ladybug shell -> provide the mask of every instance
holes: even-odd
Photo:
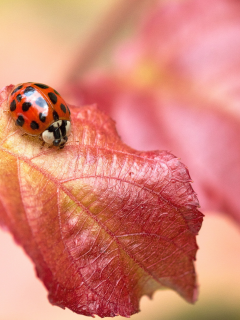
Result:
[[[16,125],[20,126],[27,133],[31,135],[39,135],[45,131],[51,124],[59,120],[66,120],[70,121],[70,112],[68,107],[66,103],[56,90],[46,85],[38,83],[29,82],[17,85],[10,94],[8,98],[8,106],[12,117],[15,121]]]

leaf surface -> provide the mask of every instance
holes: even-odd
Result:
[[[72,107],[73,132],[65,148],[61,150],[46,147],[42,149],[38,137],[22,136],[20,129],[16,127],[8,112],[2,112],[7,109],[6,98],[12,87],[8,86],[1,91],[0,147],[0,223],[12,233],[15,239],[25,250],[34,262],[37,274],[48,290],[50,302],[63,308],[67,308],[84,315],[114,316],[119,314],[127,317],[139,311],[139,300],[142,295],[151,296],[156,289],[167,287],[175,290],[189,302],[194,302],[197,295],[196,278],[194,263],[197,248],[196,237],[202,222],[202,215],[198,210],[198,200],[190,184],[191,180],[187,169],[175,156],[165,151],[142,152],[134,150],[122,143],[116,131],[114,122],[94,106]]]

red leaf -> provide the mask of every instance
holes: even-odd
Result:
[[[161,148],[175,151],[189,167],[204,210],[214,210],[224,212],[240,223],[240,203],[238,199],[240,192],[240,146],[239,142],[240,132],[239,108],[240,102],[239,88],[240,62],[240,2],[235,0],[188,0],[180,1],[159,2],[143,19],[138,34],[118,49],[112,74],[92,75],[71,89],[78,102],[85,103],[96,102],[100,108],[109,113],[117,122],[117,128],[124,140],[131,146],[144,150],[151,148]]]
[[[7,112],[3,112],[0,121],[0,162],[0,221],[14,236],[18,243],[22,245],[35,264],[38,277],[42,280],[49,292],[49,299],[51,303],[85,315],[113,316],[119,314],[127,317],[139,311],[139,300],[142,295],[151,296],[156,289],[166,287],[174,289],[188,301],[193,302],[196,298],[196,277],[193,263],[197,248],[195,237],[201,226],[202,214],[197,210],[198,200],[191,186],[188,171],[178,159],[166,151],[138,152],[123,144],[116,132],[114,122],[93,105],[79,108],[72,107],[73,134],[63,150],[41,148],[38,137],[22,136]],[[1,91],[2,110],[7,108],[5,99],[11,87]]]

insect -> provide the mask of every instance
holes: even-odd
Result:
[[[70,111],[66,103],[56,90],[44,84],[32,82],[17,84],[8,97],[8,107],[11,115],[14,120],[16,125],[21,127],[25,132],[27,134],[34,136],[38,135],[43,142],[58,147],[62,149],[68,140],[68,136],[70,135],[71,125]]]

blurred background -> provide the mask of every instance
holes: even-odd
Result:
[[[45,0],[41,1],[19,0],[8,1],[0,0],[0,21],[1,39],[0,48],[1,56],[0,67],[1,73],[0,86],[36,80],[40,82],[52,84],[53,87],[60,87],[66,80],[65,74],[71,66],[72,60],[75,56],[76,52],[87,39],[90,31],[94,26],[99,24],[104,13],[110,8],[111,0],[96,1],[92,0],[71,0],[67,1],[61,0]]]
[[[0,0],[0,87],[11,84],[32,81],[47,83],[61,92],[68,83],[81,76],[84,64],[81,55],[82,49],[92,35],[100,28],[104,18],[108,16],[116,3],[110,0],[95,1],[91,0],[44,0],[40,1],[20,0]],[[205,211],[206,217],[201,231],[197,239],[200,249],[198,253],[196,266],[200,288],[199,301],[193,306],[187,303],[174,292],[169,290],[156,292],[152,301],[143,296],[140,304],[141,312],[131,319],[167,320],[196,319],[212,320],[217,319],[240,319],[240,239],[239,226],[225,215]],[[11,235],[1,230],[0,232],[0,320],[25,320],[56,319],[61,320],[82,319],[86,317],[50,305],[47,299],[47,292],[35,275],[32,263],[22,250],[13,241]],[[105,43],[108,48],[120,39],[131,33],[138,18],[142,14],[151,1],[143,2],[140,7],[135,0],[135,9],[125,22],[121,21],[122,28],[120,32],[113,33],[112,40]],[[94,63],[86,61],[92,68],[99,63],[106,62],[103,51],[103,59],[93,59]],[[78,66],[78,58],[80,67],[79,75],[73,72]],[[117,31],[117,27],[112,20],[108,27],[112,25]],[[69,94],[69,100],[76,99]]]

